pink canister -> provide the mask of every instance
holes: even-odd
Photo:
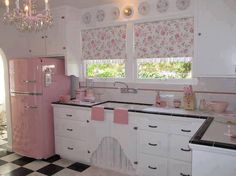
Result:
[[[77,89],[76,94],[76,99],[82,101],[83,101],[86,95],[86,89]]]

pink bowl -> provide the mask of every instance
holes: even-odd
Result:
[[[216,112],[217,113],[221,113],[225,112],[228,106],[228,102],[220,101],[210,101],[212,102],[208,102],[207,105],[207,109],[210,111]]]

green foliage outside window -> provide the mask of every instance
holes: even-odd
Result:
[[[175,61],[171,62],[144,62],[138,63],[138,78],[143,79],[184,79],[191,78],[191,62]]]
[[[123,63],[90,63],[88,64],[87,65],[87,77],[90,78],[125,78],[125,64]]]
[[[169,62],[138,62],[137,69],[138,75],[137,75],[139,79],[186,79],[191,78],[191,66],[192,66],[191,62],[177,61],[173,61]],[[104,63],[100,62],[102,63],[87,63],[86,66],[86,74],[88,78],[125,78],[125,64],[123,63]]]

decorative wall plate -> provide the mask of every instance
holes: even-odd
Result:
[[[98,22],[100,22],[104,21],[105,15],[105,14],[104,10],[98,10],[96,13],[96,18]]]
[[[114,7],[111,11],[111,16],[113,20],[117,20],[119,18],[120,14],[120,9],[118,7]]]
[[[84,24],[89,24],[91,21],[92,16],[91,16],[90,12],[86,12],[82,17],[82,20]]]
[[[180,10],[186,10],[190,5],[191,0],[177,0],[176,3],[176,7]]]
[[[145,2],[140,3],[138,9],[139,14],[142,15],[147,15],[150,11],[150,7],[149,3],[145,1]]]
[[[169,7],[169,3],[168,0],[158,0],[157,4],[157,8],[158,12],[163,13],[167,11]]]

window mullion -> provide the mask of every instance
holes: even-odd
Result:
[[[135,65],[134,58],[134,43],[133,26],[133,22],[132,24],[131,22],[127,24],[127,44],[126,48],[127,54],[126,68],[126,78],[128,82],[133,82],[134,80],[135,73],[134,70]]]

